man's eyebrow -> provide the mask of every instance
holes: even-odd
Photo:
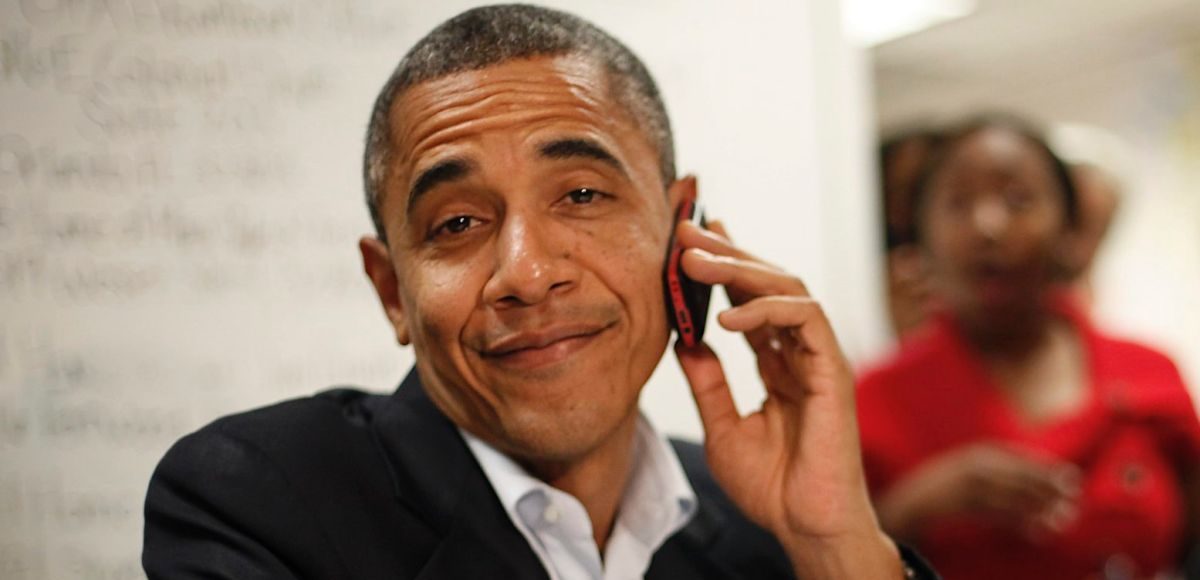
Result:
[[[421,196],[439,185],[464,178],[472,171],[474,164],[467,160],[459,158],[451,158],[437,163],[421,172],[414,182],[410,191],[406,205],[408,213],[414,208],[416,203]]]
[[[539,152],[541,156],[552,159],[565,159],[575,157],[582,157],[597,160],[610,165],[625,175],[628,175],[624,166],[609,150],[597,142],[590,139],[578,138],[567,138],[549,141],[539,146]]]

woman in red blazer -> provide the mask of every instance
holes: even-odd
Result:
[[[1174,570],[1192,539],[1200,458],[1200,426],[1192,402],[1173,363],[1158,351],[1100,334],[1057,286],[1078,209],[1068,171],[1037,134],[1015,120],[992,118],[972,122],[950,133],[942,151],[933,157],[917,189],[916,223],[938,300],[938,312],[924,328],[909,336],[895,355],[864,375],[860,383],[859,410],[865,464],[881,522],[894,536],[915,543],[948,580],[1031,579],[1143,579]]]

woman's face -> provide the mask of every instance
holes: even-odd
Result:
[[[963,320],[995,330],[1028,319],[1027,314],[1039,312],[1046,289],[1054,281],[1055,257],[1065,240],[1067,227],[1065,197],[1050,160],[1036,144],[1018,133],[1002,127],[982,128],[949,145],[948,156],[929,182],[922,211],[922,235],[931,263],[933,285],[940,299]]]

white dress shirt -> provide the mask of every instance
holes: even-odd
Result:
[[[655,430],[644,416],[639,416],[635,438],[632,470],[602,559],[594,539],[590,519],[583,505],[574,497],[535,478],[510,458],[483,441],[460,429],[461,433],[513,522],[542,562],[552,580],[627,580],[643,577],[659,547],[694,516],[697,504],[696,496],[673,449]]]

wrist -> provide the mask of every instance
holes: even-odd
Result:
[[[894,542],[878,526],[873,529],[837,537],[808,538],[794,537],[785,543],[785,548],[798,577],[809,579],[835,579],[856,578],[905,579],[904,567],[899,550]]]

